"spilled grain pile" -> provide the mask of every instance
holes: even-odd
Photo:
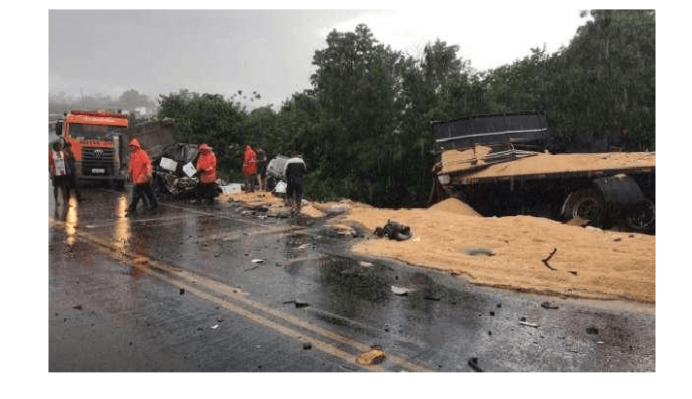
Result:
[[[457,199],[447,199],[427,209],[380,209],[348,200],[305,205],[301,213],[306,216],[319,217],[327,215],[331,209],[340,208],[340,212],[327,221],[338,231],[357,225],[370,232],[392,220],[409,226],[413,233],[412,239],[402,241],[379,239],[372,235],[353,241],[352,250],[359,254],[393,259],[418,267],[437,269],[461,276],[476,284],[570,297],[621,299],[655,304],[655,236],[617,232],[568,225],[548,219],[528,216],[494,217],[489,218],[481,217],[467,205]],[[241,193],[220,197],[220,201],[237,201],[250,204],[269,204],[269,209],[284,209],[283,200],[268,193]],[[482,247],[488,251],[468,251]],[[547,262],[543,262],[552,252],[553,256]]]

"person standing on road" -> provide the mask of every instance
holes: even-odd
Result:
[[[267,191],[267,177],[266,173],[268,160],[265,150],[261,147],[258,147],[257,152],[257,172],[256,177],[260,192],[261,191]]]
[[[245,186],[247,192],[254,192],[254,184],[255,176],[257,172],[257,154],[248,143],[246,145],[244,156],[243,172],[245,179]]]
[[[284,174],[287,183],[286,196],[291,207],[291,214],[299,214],[301,210],[303,191],[303,178],[306,172],[306,164],[296,151],[291,152],[291,158],[287,160],[284,166]]]
[[[79,191],[76,180],[76,171],[75,158],[71,148],[71,144],[69,142],[65,142],[65,152],[67,167],[66,184],[69,190],[73,190],[75,193],[77,201],[81,201],[82,197]]]
[[[65,205],[69,203],[70,192],[66,182],[67,169],[66,158],[60,142],[54,142],[51,150],[49,150],[49,173],[52,181],[55,206],[59,205],[58,195],[59,188],[62,192]]]
[[[217,173],[217,159],[211,147],[205,143],[200,145],[200,155],[198,158],[196,166],[197,171],[200,182],[199,189],[203,201],[206,199],[210,204],[214,204],[214,192],[216,187]]]
[[[132,202],[128,208],[126,213],[131,214],[135,212],[140,199],[146,197],[145,201],[148,200],[149,204],[149,210],[153,211],[158,207],[157,202],[153,194],[150,183],[152,178],[153,168],[150,160],[145,150],[141,146],[137,138],[133,136],[128,145],[131,151],[129,168],[130,178],[133,184]]]

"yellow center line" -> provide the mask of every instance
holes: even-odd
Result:
[[[299,333],[279,325],[263,317],[235,306],[224,300],[208,295],[188,284],[195,284],[222,295],[226,296],[300,327],[338,342],[349,345],[362,352],[370,350],[371,346],[309,323],[295,316],[274,309],[246,297],[247,293],[236,287],[231,286],[179,268],[162,263],[143,255],[125,251],[110,242],[90,233],[77,230],[77,235],[88,241],[96,244],[120,255],[130,258],[134,266],[151,274],[156,272],[156,276],[182,288],[186,288],[192,292],[199,292],[204,299],[213,298],[212,302],[222,302],[234,308],[241,309],[243,315],[252,315],[266,321],[261,323],[271,328],[282,327],[284,333],[295,338],[294,333],[300,337]],[[395,355],[387,354],[387,359],[393,363],[401,366],[411,371],[427,372],[434,371]],[[174,275],[185,282],[175,282],[163,274],[150,269],[146,265],[150,265],[167,273]],[[321,343],[315,347],[320,348],[324,345],[331,348],[327,353],[344,352],[326,343]],[[55,227],[65,227],[66,223],[54,220],[51,216],[50,223]],[[345,360],[354,361],[352,356]],[[254,320],[256,318],[248,316]]]

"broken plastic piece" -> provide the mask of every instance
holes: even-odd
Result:
[[[391,286],[391,288],[392,292],[396,295],[403,296],[407,295],[411,290],[406,288],[401,287]]]
[[[252,262],[255,263],[262,263],[265,262],[261,259],[253,259]]]

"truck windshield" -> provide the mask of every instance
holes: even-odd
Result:
[[[121,128],[117,126],[82,124],[74,123],[70,124],[69,131],[70,136],[76,138],[87,139],[111,137],[119,132]]]

